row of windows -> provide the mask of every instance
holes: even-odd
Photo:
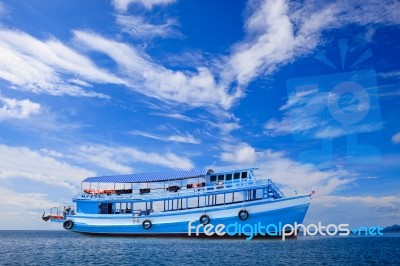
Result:
[[[135,213],[141,215],[148,215],[154,212],[170,211],[197,208],[212,206],[229,204],[246,201],[261,199],[264,197],[263,189],[259,189],[255,190],[251,190],[240,192],[231,192],[214,195],[206,195],[197,197],[174,199],[150,202],[120,203],[100,203],[98,213],[105,214]]]
[[[246,179],[248,176],[248,172],[238,172],[238,173],[231,174],[233,173],[226,174],[212,175],[210,177],[210,182],[220,181],[224,181],[237,180],[241,178],[242,179]]]

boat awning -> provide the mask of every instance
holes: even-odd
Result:
[[[168,181],[186,179],[204,176],[213,172],[211,169],[209,170],[201,170],[179,171],[170,171],[147,173],[142,173],[122,175],[107,176],[95,177],[88,177],[81,182],[102,183],[138,183],[153,182]]]

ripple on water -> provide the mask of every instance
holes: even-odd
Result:
[[[400,265],[400,234],[393,234],[380,237],[301,237],[284,241],[274,240],[213,239],[116,237],[89,236],[63,231],[0,231],[0,243],[1,265],[27,264],[32,265],[52,264],[65,265],[73,264],[120,265],[130,265],[138,263],[149,265],[246,265],[266,264],[285,265],[289,264],[302,265],[313,263],[320,265],[355,264],[379,264]]]

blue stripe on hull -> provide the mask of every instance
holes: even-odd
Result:
[[[82,233],[109,234],[156,235],[181,234],[188,235],[188,225],[189,221],[180,222],[165,224],[153,224],[150,229],[144,229],[141,224],[137,225],[91,225],[79,223],[75,223],[71,231]],[[264,227],[270,224],[278,225],[280,222],[282,225],[287,224],[302,223],[308,208],[309,204],[305,204],[297,206],[271,211],[252,214],[250,212],[248,219],[244,221],[240,220],[237,216],[233,217],[213,219],[210,220],[210,224],[214,225],[221,224],[227,225],[236,223],[241,225],[248,224],[256,224],[260,222]],[[200,223],[196,221],[191,224],[195,227]],[[201,228],[200,232],[202,232],[203,227],[199,227]],[[192,233],[196,232],[193,228]]]

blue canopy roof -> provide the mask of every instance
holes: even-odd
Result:
[[[174,180],[178,180],[191,178],[204,176],[213,172],[211,169],[209,170],[201,170],[179,171],[171,171],[148,173],[143,173],[123,175],[110,176],[94,177],[88,177],[81,182],[105,183],[133,183],[154,182]]]

